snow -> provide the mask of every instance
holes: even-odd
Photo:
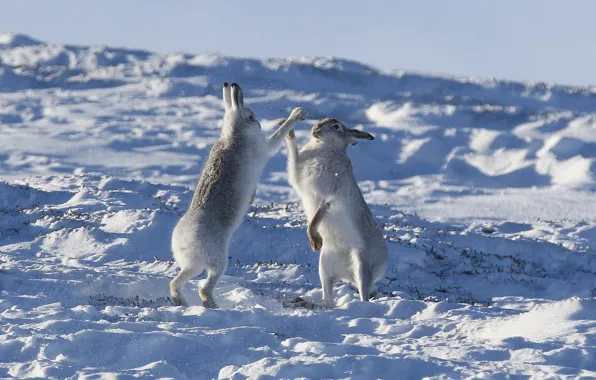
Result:
[[[452,78],[405,72],[384,73],[356,62],[331,58],[245,59],[213,55],[161,54],[135,50],[50,44],[19,34],[0,35],[0,214],[0,377],[85,378],[340,378],[588,378],[596,377],[596,169],[596,89],[478,78]],[[360,303],[355,289],[346,284],[335,286],[337,309],[318,308],[321,297],[317,270],[318,256],[309,249],[303,213],[287,181],[285,148],[270,160],[261,179],[256,201],[232,240],[229,269],[215,290],[221,310],[204,309],[197,294],[200,276],[185,289],[191,307],[173,307],[168,299],[168,282],[178,272],[170,252],[171,230],[188,206],[202,166],[218,133],[223,113],[219,88],[224,81],[241,83],[248,103],[267,131],[295,106],[303,106],[312,118],[297,128],[298,144],[304,144],[314,121],[329,115],[374,134],[376,140],[349,147],[356,177],[388,242],[390,267],[372,303]]]

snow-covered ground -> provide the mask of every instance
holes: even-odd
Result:
[[[578,88],[477,78],[445,78],[405,72],[382,73],[359,63],[329,58],[253,59],[154,53],[123,49],[46,44],[22,35],[0,35],[0,177],[0,356],[0,377],[81,378],[268,378],[418,379],[423,378],[594,378],[596,370],[596,88]],[[229,270],[215,291],[220,310],[203,309],[196,290],[201,276],[185,288],[191,307],[173,307],[168,300],[168,283],[177,271],[169,249],[171,230],[189,203],[203,163],[218,133],[223,110],[219,92],[224,81],[241,83],[247,101],[268,131],[295,106],[304,106],[311,119],[297,128],[299,144],[306,142],[311,124],[328,115],[372,133],[377,139],[348,148],[360,186],[386,236],[391,264],[373,303],[360,303],[351,285],[336,286],[336,309],[305,309],[291,302],[296,297],[320,301],[316,254],[309,249],[302,212],[287,182],[285,149],[270,160],[261,179],[256,201],[232,241]]]

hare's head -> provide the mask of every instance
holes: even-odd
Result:
[[[347,144],[356,145],[358,139],[371,140],[375,138],[368,133],[346,127],[336,119],[332,118],[326,118],[313,127],[311,133],[312,137],[317,140],[326,144],[332,144],[344,148],[349,145]]]
[[[223,87],[223,94],[225,114],[224,119],[224,128],[229,130],[230,132],[251,133],[260,132],[261,128],[260,124],[257,120],[252,110],[244,106],[243,94],[240,86],[233,82],[231,86],[226,82]]]

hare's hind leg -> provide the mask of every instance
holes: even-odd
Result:
[[[217,282],[224,272],[222,271],[209,270],[205,285],[199,289],[199,295],[203,302],[204,307],[213,309],[218,307],[214,300],[213,295],[213,291]]]
[[[333,263],[329,259],[329,254],[325,252],[324,247],[319,258],[319,275],[322,287],[323,296],[322,296],[324,304],[328,307],[334,307],[333,292],[333,286],[335,282],[333,275]]]
[[[225,271],[227,267],[227,255],[225,250],[218,255],[220,259],[215,262],[207,268],[207,276],[205,284],[199,289],[199,295],[203,302],[204,307],[209,308],[218,308],[218,306],[215,302],[213,296],[213,291],[217,282],[221,277]]]
[[[185,284],[194,277],[200,273],[201,269],[189,268],[183,268],[178,274],[170,283],[170,293],[173,303],[178,306],[189,306],[183,294],[183,289]]]
[[[360,297],[360,301],[369,301],[371,289],[373,285],[373,276],[369,266],[364,263],[360,260],[356,258],[355,263],[355,276],[356,283]],[[358,256],[354,254],[355,258]]]

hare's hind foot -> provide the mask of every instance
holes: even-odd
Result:
[[[213,292],[216,284],[220,277],[222,276],[225,269],[225,265],[222,265],[218,268],[213,268],[208,270],[207,278],[205,283],[199,290],[199,295],[203,302],[204,307],[213,309],[218,307],[214,300],[213,296]]]
[[[171,299],[172,299],[172,303],[176,306],[182,306],[186,307],[189,305],[183,297],[176,297],[172,296]]]
[[[356,280],[359,295],[362,302],[368,302],[370,299],[371,288],[373,287],[374,283],[373,284],[372,274],[368,266],[361,262],[357,263]]]
[[[185,284],[197,274],[196,271],[191,270],[187,269],[182,269],[179,273],[170,283],[170,295],[173,303],[177,306],[189,306],[183,294],[183,289]]]
[[[217,309],[219,308],[217,304],[212,300],[208,300],[210,301],[206,301],[203,303],[204,307],[211,309]]]
[[[215,302],[212,295],[204,288],[200,288],[199,291],[200,298],[201,298],[203,302],[203,306],[207,308],[214,309],[218,308],[218,306]]]
[[[333,299],[333,288],[334,280],[330,278],[321,278],[322,288],[322,301],[324,305],[328,308],[335,308],[335,303]]]

